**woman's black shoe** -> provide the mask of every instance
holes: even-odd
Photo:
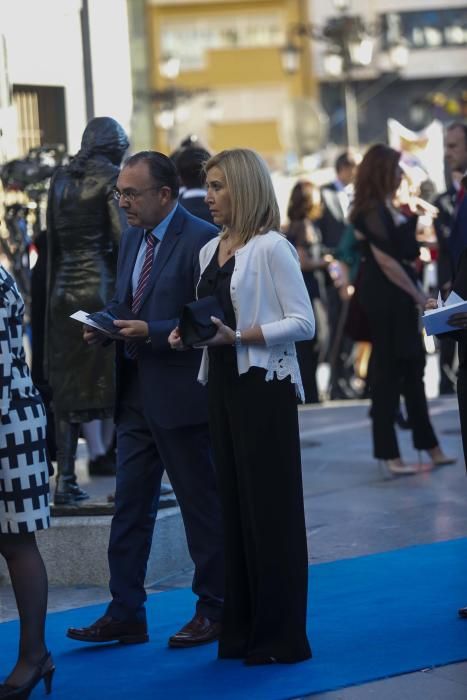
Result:
[[[0,684],[0,699],[5,700],[9,698],[17,700],[27,700],[32,691],[41,680],[44,680],[45,691],[48,696],[51,692],[53,675],[55,671],[55,667],[50,652],[47,652],[36,668],[32,677],[28,682],[18,687],[7,684]]]

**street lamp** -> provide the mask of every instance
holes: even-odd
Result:
[[[381,34],[380,23],[369,24],[360,15],[349,15],[350,0],[334,0],[333,4],[339,14],[329,19],[322,28],[309,23],[298,23],[290,26],[287,44],[281,50],[282,63],[284,71],[289,74],[295,73],[299,70],[301,49],[296,40],[303,38],[322,42],[327,46],[323,59],[324,70],[329,76],[342,81],[346,118],[347,146],[358,147],[359,142],[358,131],[358,109],[355,90],[352,80],[354,71],[371,65],[377,41]],[[391,66],[396,70],[402,69],[407,63],[409,57],[407,43],[399,37],[388,48],[388,56]]]

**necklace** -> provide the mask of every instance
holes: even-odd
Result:
[[[233,243],[230,245],[231,246],[226,248],[226,253],[229,257],[232,256],[235,251],[240,247],[241,247],[242,243]],[[223,240],[225,241],[227,246],[228,246],[228,237]]]

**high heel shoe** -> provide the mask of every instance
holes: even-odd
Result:
[[[406,464],[399,458],[395,458],[397,459],[379,460],[380,466],[384,468],[386,474],[388,473],[393,476],[412,475],[418,473],[418,469],[417,466],[410,464]]]
[[[436,467],[450,465],[456,463],[457,459],[453,457],[446,456],[438,446],[432,449],[427,451],[430,457],[433,467]]]
[[[36,667],[32,677],[29,681],[21,686],[14,686],[7,684],[0,684],[0,700],[12,699],[17,700],[27,700],[33,690],[40,681],[44,681],[46,695],[50,695],[52,688],[52,681],[55,668],[50,652],[47,652]]]

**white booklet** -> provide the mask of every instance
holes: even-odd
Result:
[[[89,318],[89,314],[84,311],[80,310],[70,315],[70,319],[71,318],[83,324],[89,326],[97,330],[102,333],[108,337],[116,339],[122,339],[117,328],[115,328],[115,332],[109,332],[109,330],[98,323],[94,321]]]
[[[436,335],[459,330],[448,324],[449,318],[456,313],[467,312],[467,301],[452,291],[443,304],[440,295],[438,295],[438,308],[425,311],[422,319],[427,335]]]

